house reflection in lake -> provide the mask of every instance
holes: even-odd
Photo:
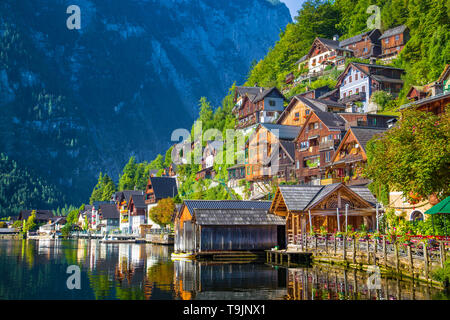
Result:
[[[174,289],[176,298],[185,300],[200,299],[212,300],[221,299],[258,299],[263,300],[282,299],[286,294],[286,269],[282,268],[271,267],[263,264],[243,263],[228,263],[198,262],[179,260],[174,262]]]

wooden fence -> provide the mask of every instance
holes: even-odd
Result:
[[[450,245],[450,241],[439,241],[434,245],[426,244],[416,241],[408,243],[389,242],[386,236],[377,239],[348,237],[344,236],[340,237],[333,235],[322,236],[318,235],[299,235],[293,239],[289,239],[289,243],[295,245],[296,249],[305,252],[312,252],[315,260],[330,262],[337,262],[342,261],[348,264],[361,265],[377,265],[399,274],[405,274],[412,277],[427,281],[431,279],[431,273],[438,268],[444,266]]]

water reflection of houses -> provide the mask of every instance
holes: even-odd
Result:
[[[275,269],[262,264],[244,263],[222,263],[183,261],[174,261],[174,289],[176,298],[185,300],[198,299],[205,299],[209,300],[220,299],[282,299],[286,293],[286,269],[281,268]]]
[[[370,274],[364,271],[354,270],[349,270],[324,266],[315,266],[312,268],[290,268],[287,272],[287,292],[286,299],[291,300],[362,300],[419,300],[432,298],[429,288],[420,285],[411,281],[402,281],[399,279],[389,279],[385,277],[380,279],[381,289],[373,289],[369,290],[367,285]]]

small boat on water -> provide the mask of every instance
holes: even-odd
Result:
[[[186,252],[184,252],[178,253],[175,252],[171,254],[171,259],[174,260],[192,260],[194,258],[194,254],[191,252],[184,253]]]
[[[116,237],[111,236],[107,234],[98,242],[103,243],[135,243],[135,240],[133,239],[119,239]]]

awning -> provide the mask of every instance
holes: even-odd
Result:
[[[450,196],[448,197],[431,208],[429,210],[425,211],[425,214],[450,214]]]

